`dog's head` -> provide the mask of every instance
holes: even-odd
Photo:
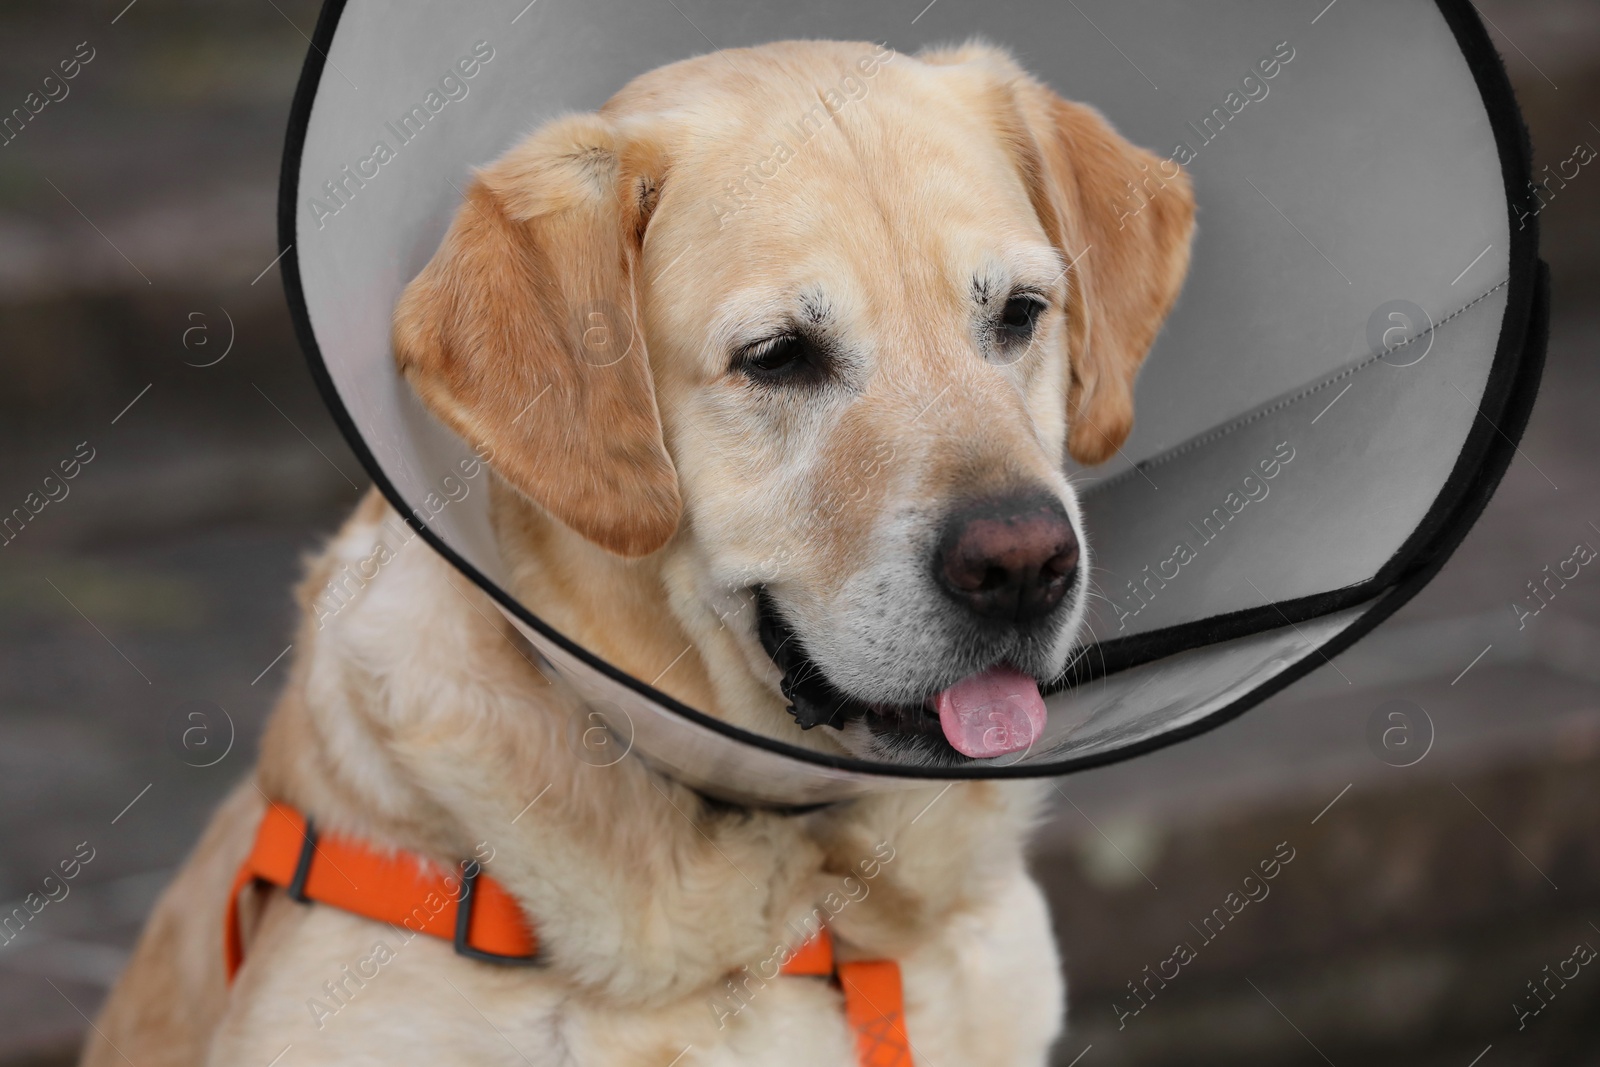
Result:
[[[625,668],[650,679],[653,663],[603,622],[645,608],[697,653],[680,691],[735,721],[854,754],[941,762],[1013,752],[1037,738],[1045,712],[1036,685],[1066,668],[1083,623],[1089,556],[1064,458],[1092,465],[1113,456],[1131,429],[1133,379],[1187,272],[1194,206],[1186,176],[1127,142],[1093,110],[1061,99],[985,45],[907,57],[868,43],[790,42],[700,56],[641,76],[597,113],[555,119],[478,174],[437,256],[407,290],[396,313],[396,358],[422,398],[444,421],[481,448],[530,516],[514,537],[538,543],[544,580],[529,602]]]

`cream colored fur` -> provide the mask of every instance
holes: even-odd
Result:
[[[930,1064],[1039,1064],[1059,1025],[1063,994],[1045,906],[1023,865],[1022,845],[1039,791],[1033,784],[931,786],[801,817],[717,808],[630,758],[604,769],[576,759],[566,727],[571,717],[491,603],[419,540],[409,541],[351,605],[318,629],[309,617],[298,639],[295,673],[265,742],[260,772],[235,792],[179,878],[165,894],[84,1058],[87,1064],[262,1064],[292,1045],[281,1066],[340,1063],[669,1064],[689,1047],[680,1064],[854,1065],[839,995],[818,978],[779,978],[745,994],[746,1009],[729,994],[728,976],[768,958],[832,892],[849,901],[830,924],[850,953],[902,961],[911,1038]],[[491,871],[535,916],[552,961],[546,970],[501,969],[455,957],[448,945],[324,907],[300,907],[275,894],[249,936],[246,964],[231,994],[223,995],[221,931],[226,887],[252,837],[266,794],[287,799],[340,831],[406,847],[449,863],[488,843]],[[342,562],[370,557],[388,508],[372,498],[334,541],[307,586]],[[395,956],[360,987],[344,977],[382,941]],[[348,1004],[331,1015],[310,1005],[337,1006],[323,983],[345,981]],[[872,879],[858,873],[885,845],[893,851]]]
[[[975,47],[906,58],[863,43],[792,42],[694,59],[642,76],[597,114],[554,120],[480,174],[439,255],[401,300],[395,336],[400,365],[432,411],[491,457],[494,525],[516,595],[564,633],[685,702],[748,727],[835,752],[872,752],[870,737],[795,728],[756,635],[749,587],[762,582],[781,596],[812,652],[865,697],[950,684],[972,652],[939,635],[949,607],[926,592],[921,560],[938,509],[995,485],[1043,484],[1077,514],[1062,459],[1103,460],[1129,432],[1132,378],[1184,275],[1193,207],[1182,180],[1124,227],[1115,215],[1125,184],[1156,160],[1123,141],[1092,111],[1060,100],[995,49]],[[1024,843],[1042,792],[1033,783],[938,783],[797,815],[714,804],[630,757],[603,768],[577,758],[571,705],[484,593],[413,537],[374,492],[309,568],[290,681],[265,735],[258,769],[228,799],[158,906],[84,1053],[87,1067],[309,1067],[320,1064],[732,1065],[854,1067],[840,994],[819,978],[762,978],[760,966],[823,909],[845,957],[898,959],[904,971],[908,1030],[919,1067],[1042,1065],[1064,1019],[1064,991],[1043,898],[1025,868]],[[222,925],[226,892],[269,796],[308,811],[321,827],[451,864],[477,854],[538,925],[549,966],[509,970],[456,957],[445,943],[274,892],[246,911],[247,961],[231,991],[223,983]],[[759,394],[727,364],[740,333],[815,296],[826,303],[856,376],[832,392]],[[866,91],[825,112],[830,122],[747,201],[712,203],[794,114],[810,110],[869,54],[879,55]],[[1003,360],[985,346],[986,301],[1024,282],[1050,300],[1031,345]],[[593,304],[635,336],[626,358],[601,368],[572,361],[584,324],[564,309]],[[313,605],[341,567],[372,558],[382,541],[388,562],[336,613]],[[1078,637],[1075,607],[1029,669],[1058,670]],[[546,386],[548,413],[521,419]]]

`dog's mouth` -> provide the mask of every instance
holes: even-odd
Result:
[[[806,731],[823,725],[840,731],[853,722],[862,722],[875,737],[896,739],[901,743],[937,744],[948,755],[950,750],[973,759],[992,758],[1029,749],[1043,733],[1047,713],[1036,679],[1006,664],[995,665],[930,694],[918,703],[895,705],[864,702],[836,688],[808,655],[800,638],[777,611],[765,589],[757,589],[758,633],[762,646],[782,674],[780,688],[798,725]]]

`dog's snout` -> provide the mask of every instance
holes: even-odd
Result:
[[[976,615],[997,621],[1028,622],[1054,611],[1076,579],[1080,552],[1079,540],[1063,505],[1052,496],[1032,495],[994,500],[960,509],[948,520],[938,548],[934,569],[940,585],[959,603]]]

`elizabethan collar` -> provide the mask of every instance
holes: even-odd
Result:
[[[379,487],[434,548],[488,593],[624,748],[699,787],[728,797],[799,806],[936,778],[1054,775],[1140,753],[1223,722],[1322,663],[1385,618],[1432,577],[1478,515],[1513,454],[1537,387],[1547,309],[1525,135],[1502,65],[1468,2],[1319,3],[1008,0],[919,4],[628,0],[387,3],[327,0],[308,55],[288,134],[280,215],[285,281],[302,340],[329,407]],[[1128,139],[1186,166],[1195,182],[1200,224],[1188,286],[1138,379],[1136,430],[1112,463],[1077,475],[1095,558],[1092,643],[1048,696],[1049,723],[1028,752],[938,770],[821,755],[726,725],[617,670],[557,631],[510,594],[488,522],[488,491],[470,491],[471,451],[428,415],[395,370],[389,335],[396,298],[437,248],[471,172],[547,117],[599,105],[637,73],[708,50],[800,37],[882,41],[901,52],[975,36],[1001,44],[1061,95],[1099,107]],[[1127,212],[1141,211],[1149,184],[1128,191]]]

